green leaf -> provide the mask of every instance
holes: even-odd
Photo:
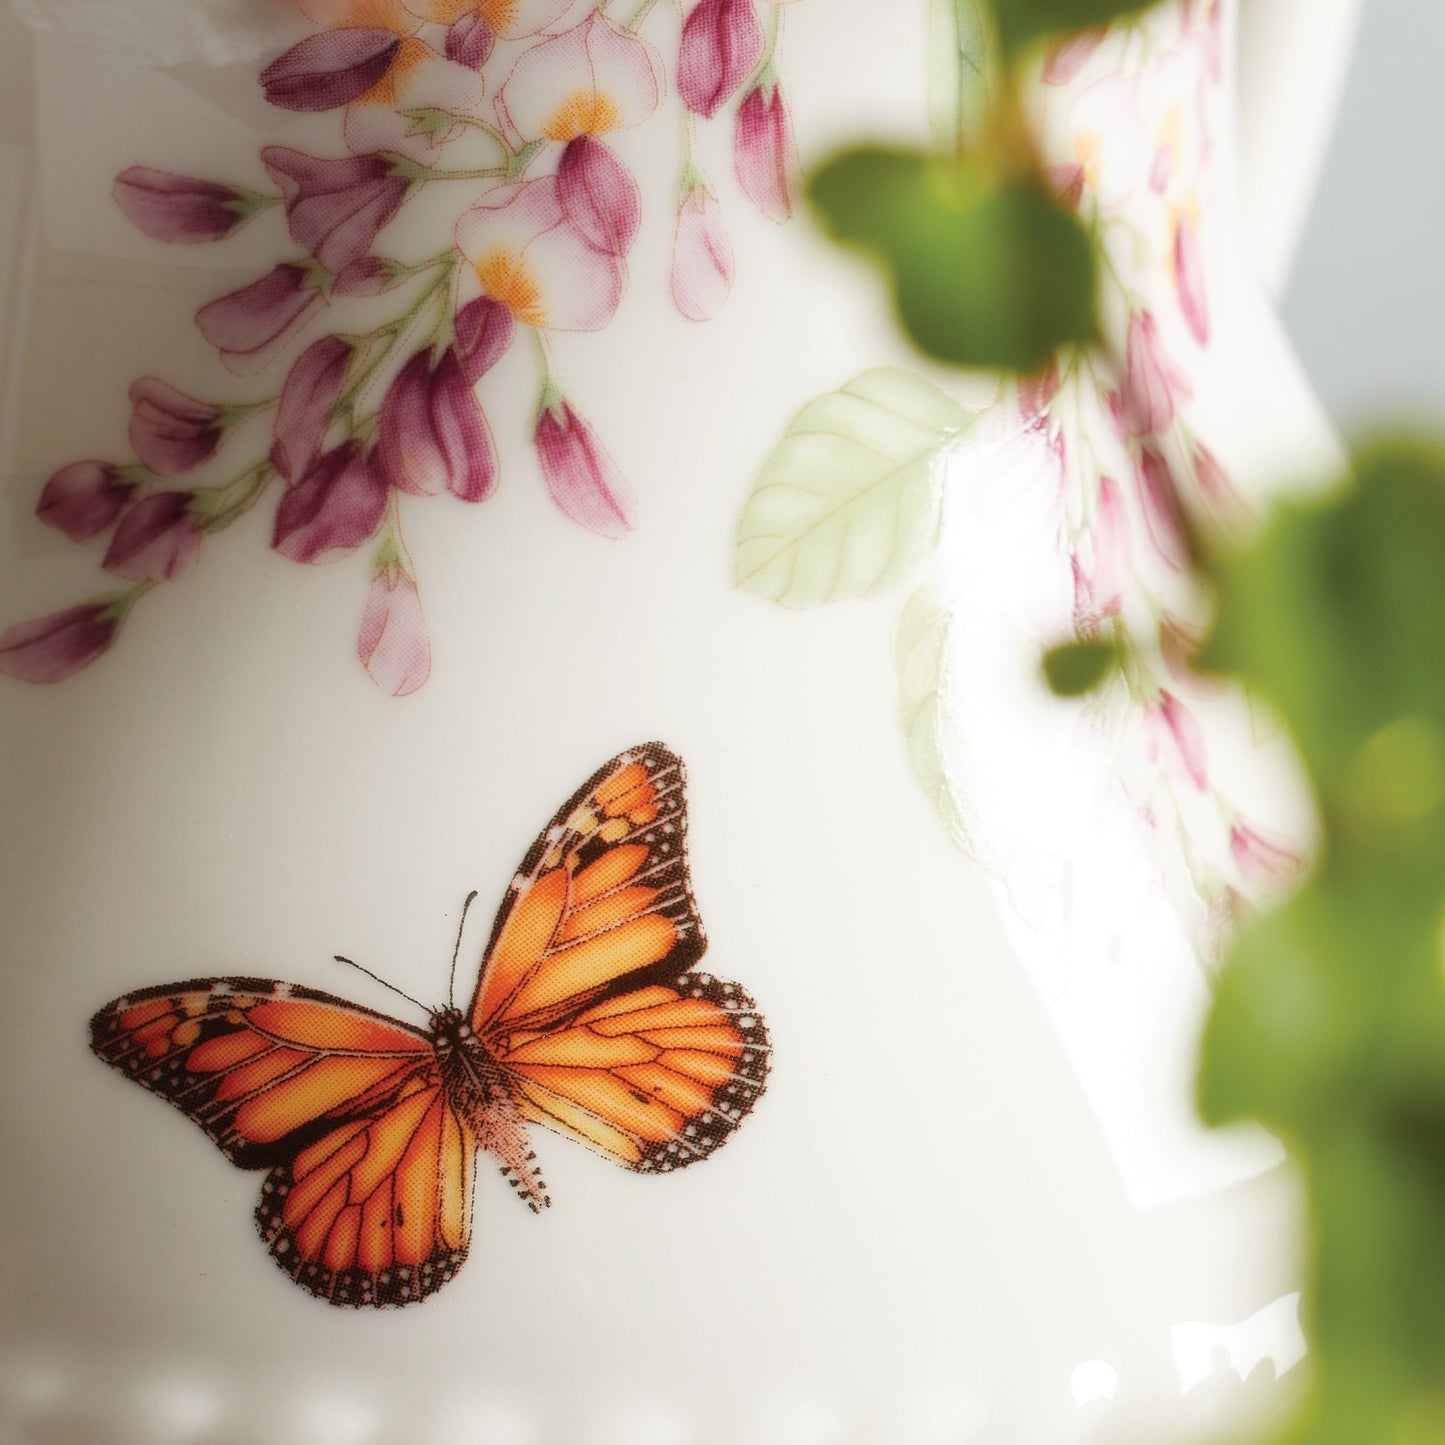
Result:
[[[920,375],[887,367],[864,374],[839,391],[819,396],[799,413],[760,472],[741,517],[735,556],[736,585],[789,607],[805,607],[873,594],[905,576],[936,542],[940,504],[939,461],[944,451],[971,425],[975,415]]]
[[[1067,698],[1079,697],[1095,689],[1119,665],[1118,647],[1110,640],[1087,640],[1069,643],[1053,648],[1044,655],[1042,665],[1046,680],[1056,695]]]
[[[1355,486],[1323,498],[1283,505],[1257,545],[1214,569],[1219,595],[1219,622],[1199,661],[1206,668],[1246,674],[1273,696],[1289,719],[1314,776],[1326,787],[1345,782],[1359,750],[1388,726],[1418,714],[1436,733],[1445,730],[1445,507],[1445,452],[1416,443],[1394,443],[1365,451],[1355,466]]]
[[[955,845],[971,855],[975,851],[962,797],[951,780],[949,764],[949,717],[946,686],[946,658],[952,616],[932,587],[923,587],[909,599],[899,623],[895,647],[899,708],[910,767]]]
[[[1014,56],[1034,42],[1054,35],[1067,34],[1099,27],[1124,16],[1135,15],[1152,6],[1155,0],[1148,0],[1142,5],[1136,0],[993,0],[1001,44],[1006,55]]]
[[[926,354],[957,365],[1031,373],[1040,369],[1059,346],[1090,343],[1096,338],[1094,249],[1084,227],[1037,179],[997,176],[978,162],[868,146],[834,157],[810,177],[809,196],[836,239],[870,254],[886,272],[905,330]]]

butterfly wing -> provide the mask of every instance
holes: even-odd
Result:
[[[685,776],[681,760],[661,744],[651,743],[621,754],[602,767],[565,803],[528,853],[497,916],[470,1015],[472,1027],[507,1073],[523,1117],[570,1135],[630,1168],[646,1172],[680,1167],[711,1154],[746,1115],[763,1089],[769,1051],[766,1029],[741,987],[689,971],[707,947],[687,868]]]
[[[422,1298],[454,1275],[466,1253],[475,1147],[447,1100],[431,1039],[405,1024],[321,992],[259,979],[219,978],[162,986],[117,999],[91,1020],[92,1048],[104,1061],[186,1113],[238,1167],[268,1169],[256,1217],[276,1263],[310,1292],[337,1304],[394,1304]]]
[[[628,990],[594,1003],[563,1029],[512,1035],[499,1061],[513,1078],[522,1117],[566,1134],[637,1172],[668,1172],[702,1160],[719,1148],[748,1114],[764,1090],[771,1054],[766,1028],[753,1003],[738,985],[704,974],[685,973],[670,982]]]

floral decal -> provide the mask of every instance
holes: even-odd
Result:
[[[998,777],[1013,739],[989,733],[1047,707],[1057,733],[1060,709],[1040,700],[1036,677],[1012,679],[1017,660],[1064,636],[1116,639],[1125,664],[1086,724],[1089,747],[1105,746],[1133,830],[1142,834],[1206,951],[1248,897],[1286,884],[1305,866],[1302,848],[1236,808],[1215,766],[1219,729],[1237,739],[1243,702],[1190,668],[1207,613],[1189,572],[1199,537],[1247,526],[1251,514],[1190,417],[1198,368],[1212,337],[1208,244],[1210,165],[1220,75],[1222,0],[1181,0],[1141,19],[1058,43],[1043,59],[1035,116],[1056,190],[1097,228],[1105,248],[1101,312],[1111,330],[1105,349],[1061,354],[1045,373],[1007,386],[987,408],[971,411],[921,375],[894,369],[871,372],[807,405],[766,463],[742,512],[735,557],[737,585],[789,608],[866,597],[912,579],[897,638],[898,697],[911,766],[958,846],[993,867],[1038,916],[1041,814],[1019,807],[1021,797],[1051,809],[1068,779],[1035,757],[1032,780]],[[943,145],[966,129],[966,92],[956,114],[933,112]],[[978,579],[1006,538],[1014,551],[990,585]],[[755,102],[738,122],[761,132],[766,111]],[[1075,777],[1098,772],[1075,755]]]
[[[793,211],[797,167],[791,120],[777,65],[783,0],[695,0],[671,29],[649,0],[622,16],[577,0],[291,0],[312,31],[261,69],[258,83],[272,106],[335,118],[335,147],[324,156],[278,144],[261,149],[257,188],[134,165],[115,178],[114,201],[143,234],[171,246],[222,243],[253,222],[275,228],[277,259],[262,275],[198,308],[194,322],[236,381],[204,397],[152,376],[131,386],[130,458],[71,461],[46,481],[36,515],[77,543],[101,547],[100,568],[124,586],[0,634],[0,672],[31,682],[58,682],[105,654],[142,596],[193,571],[212,539],[268,497],[274,507],[271,546],[290,561],[315,565],[369,548],[370,562],[356,650],[372,681],[393,696],[415,692],[427,679],[432,659],[415,566],[402,536],[403,515],[417,497],[483,503],[500,481],[493,423],[529,434],[546,492],[564,516],[604,538],[621,539],[635,526],[636,501],[626,478],[551,361],[554,347],[608,325],[628,290],[628,257],[643,221],[644,198],[615,141],[673,104],[683,115],[670,273],[658,279],[688,320],[709,320],[728,298],[735,267],[718,196],[692,155],[697,125],[732,124],[736,175],[743,194],[773,221]],[[524,338],[536,360],[538,401],[530,418],[489,417],[486,373]],[[404,236],[389,228],[404,210],[425,214]],[[406,253],[418,236],[433,242],[424,255]]]

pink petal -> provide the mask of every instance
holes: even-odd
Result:
[[[1058,86],[1066,84],[1076,76],[1098,48],[1105,36],[1106,29],[1095,28],[1052,43],[1046,53],[1042,78],[1045,84]]]
[[[699,0],[683,26],[677,75],[678,92],[689,109],[711,119],[754,71],[763,52],[764,34],[752,0]]]
[[[125,216],[145,234],[165,243],[195,244],[222,240],[251,218],[245,194],[233,187],[144,166],[133,166],[118,174],[111,193]]]
[[[170,581],[190,572],[198,557],[202,536],[191,510],[195,495],[190,492],[168,491],[150,494],[131,506],[122,518],[102,562],[102,567],[114,575],[130,580]]]
[[[1182,313],[1196,341],[1202,346],[1208,344],[1210,333],[1209,311],[1203,262],[1195,226],[1186,216],[1180,216],[1176,228],[1174,255],[1174,279]]]
[[[417,495],[435,495],[446,488],[449,475],[448,459],[435,436],[430,410],[431,349],[423,347],[408,359],[391,383],[383,399],[378,418],[377,458],[389,483],[397,489]]]
[[[781,224],[791,217],[798,186],[799,165],[791,118],[780,86],[775,81],[770,87],[758,86],[748,92],[737,111],[734,132],[734,153],[735,171],[743,191],[760,211],[770,219]]]
[[[446,487],[453,495],[466,502],[480,502],[489,497],[495,488],[498,476],[498,458],[491,430],[454,350],[449,348],[431,376],[429,403],[433,433],[447,468]]]
[[[1248,820],[1243,814],[1237,814],[1229,838],[1231,854],[1240,874],[1247,880],[1257,885],[1276,886],[1287,882],[1303,870],[1306,861],[1303,853],[1280,838]]]
[[[92,663],[112,645],[119,625],[113,603],[103,600],[73,607],[12,626],[0,635],[0,672],[15,679],[32,683],[54,683],[65,679]]]
[[[1159,554],[1168,565],[1176,570],[1185,571],[1192,567],[1194,550],[1190,526],[1167,462],[1157,450],[1145,445],[1136,460],[1135,473],[1141,507],[1149,535]]]
[[[386,74],[402,42],[395,32],[381,28],[351,28],[330,29],[306,37],[261,71],[259,80],[268,103],[294,111],[317,112],[340,108],[372,88]]]
[[[1126,344],[1126,368],[1123,397],[1131,429],[1140,434],[1156,433],[1166,429],[1172,421],[1178,403],[1192,397],[1192,390],[1187,377],[1172,360],[1164,346],[1153,312],[1142,310],[1131,315]]]
[[[1097,509],[1093,534],[1094,564],[1091,586],[1095,604],[1101,617],[1119,612],[1130,574],[1131,556],[1128,516],[1121,490],[1112,477],[1104,476],[1100,479]]]
[[[729,296],[734,280],[734,256],[717,200],[704,186],[697,186],[684,197],[678,211],[671,271],[671,291],[677,309],[687,319],[699,322],[709,320],[719,312]]]
[[[275,422],[271,458],[278,472],[289,483],[298,482],[311,466],[323,446],[352,356],[352,346],[335,336],[326,336],[311,344],[294,362],[282,386]]]
[[[590,136],[582,136],[567,143],[556,173],[560,200],[570,222],[595,249],[617,257],[626,256],[636,237],[641,221],[641,188],[626,167],[606,145]]]
[[[60,468],[48,479],[36,508],[36,515],[42,522],[59,530],[73,541],[82,542],[98,536],[113,525],[135,490],[135,483],[126,480],[112,463],[85,459]]]
[[[1192,713],[1168,691],[1161,691],[1157,702],[1148,709],[1145,716],[1149,755],[1161,769],[1182,781],[1188,781],[1200,792],[1206,791],[1208,784],[1206,745],[1202,731]]]
[[[535,442],[548,490],[559,508],[572,520],[603,537],[620,538],[632,529],[635,505],[630,487],[587,423],[564,401],[544,410],[536,425]]]
[[[403,571],[385,571],[373,577],[358,635],[358,657],[375,684],[390,696],[404,696],[415,692],[426,682],[432,665],[429,640],[416,582]]]
[[[194,320],[206,340],[217,347],[229,368],[246,373],[265,367],[274,351],[320,299],[304,267],[283,263],[254,283],[209,302],[198,310]]]
[[[515,323],[509,308],[484,295],[473,300],[459,310],[453,321],[454,348],[468,383],[473,385],[492,368],[509,347],[515,333]]]
[[[349,439],[317,461],[297,483],[282,494],[274,519],[272,546],[278,553],[300,563],[325,562],[355,549],[376,534],[384,518],[388,492],[386,481],[354,440]]]

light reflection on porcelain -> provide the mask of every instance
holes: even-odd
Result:
[[[266,112],[254,74],[309,33],[303,24],[258,44],[251,0],[235,33],[200,36],[204,0],[186,0],[145,54],[246,60],[237,73],[141,71],[117,43],[92,66],[69,29],[45,34],[36,75],[46,125],[38,270],[15,272],[38,301],[18,382],[3,619],[61,609],[11,635],[10,668],[36,681],[84,671],[63,689],[0,688],[13,767],[3,788],[18,847],[0,882],[22,1007],[0,1009],[0,1055],[27,1086],[0,1105],[6,1149],[28,1166],[5,1206],[17,1251],[0,1372],[0,1423],[64,1445],[218,1437],[243,1445],[613,1444],[774,1445],[1087,1445],[1125,1425],[1175,1445],[1298,1360],[1293,1261],[1277,1245],[1292,1204],[1267,1144],[1224,1145],[1190,1133],[1189,1070],[1200,973],[1158,875],[1174,838],[1137,705],[1036,730],[1038,642],[1140,613],[1141,577],[1161,589],[1155,685],[1195,717],[1232,807],[1211,819],[1229,886],[1289,881],[1303,834],[1256,775],[1230,777],[1235,704],[1187,679],[1200,611],[1143,511],[1138,458],[1108,406],[1074,431],[1078,378],[1024,384],[982,430],[968,406],[927,407],[900,377],[912,360],[816,236],[773,226],[794,120],[806,153],[920,112],[921,22],[880,46],[874,5],[789,5],[786,87],[740,151],[732,105],[757,120],[764,76],[705,123],[662,98],[649,122],[554,142],[523,176],[418,186],[362,254],[321,190],[295,223],[348,259],[324,296],[311,269],[275,250],[283,208],[262,212],[261,145],[346,161],[343,113]],[[472,1281],[408,1317],[338,1318],[257,1262],[241,1177],[82,1056],[81,1012],[141,980],[234,969],[336,988],[335,950],[349,950],[424,999],[441,989],[461,893],[515,867],[514,834],[554,801],[564,761],[661,719],[689,738],[698,888],[710,901],[711,955],[766,995],[780,1051],[770,1104],[699,1189],[639,1186],[599,1160],[558,1161],[572,1188],[544,1224],[480,1200]],[[788,618],[727,588],[727,532],[749,473],[801,399],[881,364],[885,375],[849,402],[876,420],[885,401],[948,435],[948,497],[937,466],[911,466],[919,503],[895,699],[884,605]],[[1156,218],[1140,305],[1158,320],[1158,346],[1193,392],[1152,447],[1234,520],[1256,495],[1197,362],[1239,346],[1217,201],[1184,164],[1197,145],[1188,109],[1141,140],[1135,163]],[[134,376],[162,377],[184,397],[143,386],[136,421],[168,465],[246,434],[279,478],[225,547],[193,526],[250,501],[259,477],[155,520],[136,556],[153,569],[205,560],[96,668],[136,597],[118,579],[92,604],[70,607],[146,479],[111,458]],[[523,285],[491,297],[452,241],[479,200],[544,178],[575,141],[572,207],[559,180],[545,215],[604,241],[587,262],[626,293],[601,332],[532,326]],[[450,62],[486,51],[484,116],[531,44],[586,17],[582,6],[417,3],[369,15]],[[356,397],[376,430],[350,437],[325,420],[356,382],[355,336],[429,289],[455,255],[449,334],[408,336]],[[903,702],[914,764],[945,742],[956,776],[984,781],[939,828],[909,776],[895,712]],[[1054,155],[1067,185],[1110,182],[1110,157],[1085,145]],[[472,126],[440,143],[444,169],[491,168],[487,137]],[[534,212],[493,235],[551,280]],[[204,323],[245,380],[212,389],[222,364],[177,312],[214,297]],[[457,371],[481,395],[498,464],[457,413]],[[1058,102],[1110,76],[1111,50],[1088,44]],[[681,26],[660,4],[639,37],[674,67]],[[1091,1361],[1118,1377],[1112,1398],[1076,1403],[1071,1384]],[[111,180],[143,162],[196,184],[131,173],[128,215],[105,200]],[[980,845],[1013,819],[987,876],[949,842]],[[281,398],[270,418],[211,414],[266,390]],[[636,237],[614,178],[611,154],[643,197]],[[73,178],[93,147],[106,158],[80,207]],[[1132,790],[1099,798],[1101,748]],[[200,466],[156,490],[206,496]],[[292,563],[351,552],[328,574]],[[166,0],[127,0],[127,14],[162,14]],[[1293,445],[1309,426],[1270,414]],[[152,245],[168,214],[181,244]],[[866,554],[842,581],[876,575]]]

